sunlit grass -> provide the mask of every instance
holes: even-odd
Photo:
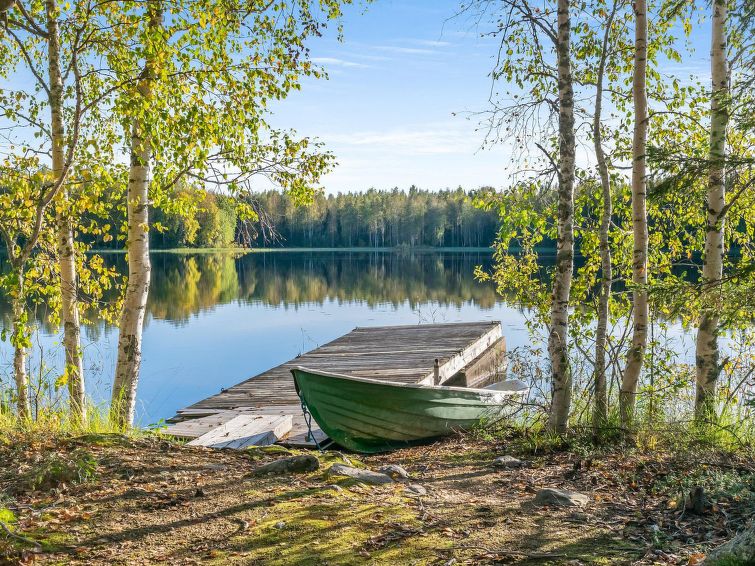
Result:
[[[14,410],[0,410],[0,438],[17,434],[43,437],[55,437],[67,435],[76,436],[84,435],[119,434],[127,434],[131,436],[140,436],[149,432],[140,428],[133,428],[126,430],[116,425],[110,418],[110,406],[105,403],[96,404],[89,402],[86,408],[86,416],[85,420],[74,419],[66,407],[39,407],[32,419],[21,419]]]

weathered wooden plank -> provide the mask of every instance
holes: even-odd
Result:
[[[438,375],[438,383],[442,384],[445,380],[449,379],[483,353],[502,337],[501,329],[500,325],[495,325],[480,337],[448,360],[444,364],[440,365]],[[432,380],[436,379],[433,372],[428,378]]]
[[[299,365],[356,376],[410,383],[432,383],[434,379],[433,363],[438,360],[438,382],[445,382],[469,366],[502,337],[500,324],[495,322],[434,324],[409,326],[359,327],[343,336],[181,410],[170,421],[169,433],[195,437],[198,431],[208,432],[220,426],[224,419],[228,420],[242,414],[274,415],[293,414],[293,425],[287,441],[305,441],[307,431],[290,372],[291,368]],[[186,426],[193,420],[204,421],[192,426]],[[322,435],[322,431],[315,427],[313,432]]]
[[[271,444],[290,432],[292,425],[292,415],[258,415],[247,413],[243,413],[235,416],[203,435],[189,442],[188,445],[195,446],[204,446],[218,448],[242,448],[257,444],[264,445]]]
[[[187,420],[171,424],[165,430],[166,434],[181,438],[195,438],[203,435],[215,428],[222,425],[240,413],[237,411],[230,411],[226,410],[222,411],[216,409],[214,413],[197,418],[191,418]]]
[[[479,388],[504,379],[505,369],[505,361],[506,345],[505,338],[501,337],[487,349],[450,379],[443,382],[443,385]]]

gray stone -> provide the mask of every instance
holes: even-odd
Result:
[[[307,454],[279,459],[261,466],[252,471],[251,474],[255,476],[271,474],[283,474],[299,472],[308,472],[317,470],[320,466],[319,459],[312,455]]]
[[[395,480],[400,479],[408,479],[410,478],[409,474],[402,466],[394,464],[389,464],[378,468],[378,471],[389,476]]]
[[[755,564],[755,523],[748,528],[744,530],[728,541],[712,550],[708,555],[704,564],[712,566],[720,565],[747,564]]]
[[[535,505],[546,506],[571,507],[582,507],[588,504],[590,499],[587,495],[575,492],[553,488],[543,488],[537,492],[534,501]]]
[[[521,460],[509,455],[505,455],[497,458],[493,461],[493,466],[499,468],[521,468],[524,464]]]
[[[354,468],[343,464],[333,464],[328,470],[327,474],[332,475],[345,476],[366,484],[375,485],[393,483],[393,479],[389,476],[385,474],[376,472],[370,470]]]
[[[409,484],[404,489],[405,494],[412,497],[416,497],[423,496],[427,494],[427,490],[423,486],[416,484]]]

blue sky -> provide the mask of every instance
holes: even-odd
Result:
[[[339,166],[323,180],[327,192],[416,186],[429,189],[461,186],[472,189],[487,184],[502,185],[508,150],[503,147],[479,151],[483,133],[476,132],[477,118],[468,119],[468,113],[484,109],[490,86],[488,77],[496,42],[478,38],[464,19],[450,19],[459,7],[457,2],[379,0],[366,7],[353,7],[347,11],[344,23],[344,41],[340,44],[333,35],[311,43],[313,58],[327,69],[329,80],[308,81],[301,92],[293,94],[276,109],[275,125],[296,128],[301,134],[318,137],[337,157]]]
[[[504,144],[487,149],[479,149],[485,135],[473,113],[486,109],[490,82],[489,76],[497,46],[496,39],[479,37],[469,20],[462,17],[454,18],[460,3],[455,0],[378,0],[365,7],[355,6],[348,9],[344,21],[344,41],[339,44],[334,33],[311,43],[313,59],[328,70],[329,80],[307,81],[302,91],[292,95],[277,107],[273,123],[280,127],[292,127],[304,135],[318,137],[337,157],[339,166],[322,181],[327,193],[369,189],[408,188],[412,184],[432,190],[461,186],[468,190],[488,185],[500,188],[508,186],[512,146]],[[682,77],[706,72],[708,49],[707,24],[697,25],[692,40],[698,49],[694,59],[672,70]]]

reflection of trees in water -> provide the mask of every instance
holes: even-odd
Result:
[[[445,254],[435,253],[404,255],[392,253],[345,253],[301,254],[288,253],[284,254],[255,254],[244,256],[237,261],[242,299],[271,305],[294,306],[306,303],[322,303],[328,299],[342,302],[363,301],[369,305],[386,304],[399,305],[407,302],[412,307],[428,301],[457,306],[471,302],[482,308],[492,308],[497,299],[493,286],[479,283],[474,279],[473,272],[476,265],[489,263],[490,257],[485,254]]]
[[[332,300],[345,303],[361,301],[371,306],[382,304],[398,305],[408,303],[413,308],[422,303],[433,302],[446,306],[459,306],[470,302],[481,308],[492,308],[498,299],[493,285],[476,282],[473,273],[476,265],[490,266],[491,255],[483,253],[418,253],[412,254],[361,252],[277,252],[273,253],[229,254],[152,254],[152,282],[148,305],[148,317],[183,323],[192,315],[237,300],[275,306],[297,306],[308,303],[320,304]],[[126,265],[122,254],[105,255],[106,261],[125,273]],[[100,337],[105,330],[105,324],[97,323],[87,327],[88,338]],[[9,311],[7,300],[0,296],[0,314],[5,325]],[[45,330],[52,333],[57,330],[46,325]]]
[[[445,254],[433,253],[404,255],[392,253],[258,253],[236,256],[228,254],[184,256],[180,255],[156,254],[153,266],[153,286],[148,307],[151,317],[180,322],[197,312],[236,300],[275,306],[296,306],[308,303],[321,304],[329,299],[341,302],[363,301],[369,305],[386,304],[398,305],[407,302],[413,307],[427,301],[456,306],[471,302],[482,308],[492,308],[497,300],[494,287],[475,281],[473,274],[475,265],[490,263],[490,256],[486,254]]]
[[[233,256],[226,254],[211,254],[192,256],[157,254],[153,257],[153,273],[148,306],[148,312],[151,317],[184,323],[191,315],[211,308],[218,304],[225,304],[237,298],[239,294],[239,283]]]

